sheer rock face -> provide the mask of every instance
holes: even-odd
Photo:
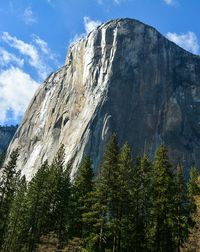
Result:
[[[189,164],[194,162],[200,165],[200,57],[189,53],[168,40],[153,28],[135,20],[129,19],[118,19],[102,25],[89,34],[87,38],[82,39],[71,47],[68,52],[65,65],[55,73],[51,74],[36,93],[10,146],[8,154],[18,146],[20,150],[20,156],[18,164],[29,180],[42,162],[47,159],[51,161],[61,145],[65,144],[66,163],[72,163],[72,177],[76,173],[78,165],[84,156],[89,154],[93,161],[94,171],[99,165],[105,143],[112,132],[117,132],[120,145],[126,141],[131,145],[134,154],[147,152],[151,158],[159,144],[164,143],[168,146],[171,160],[175,163],[182,159],[187,174]]]
[[[13,137],[17,129],[17,126],[0,126],[0,154],[4,152],[6,152],[7,148]]]

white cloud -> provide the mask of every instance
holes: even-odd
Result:
[[[34,93],[40,82],[42,82],[52,70],[52,68],[58,68],[59,65],[57,57],[51,50],[46,42],[37,35],[32,35],[31,42],[27,43],[13,36],[6,32],[1,34],[1,42],[4,42],[4,47],[0,47],[0,118],[0,124],[12,121],[14,123],[18,123],[21,118],[31,99]],[[34,76],[34,78],[27,73],[29,70]]]
[[[99,20],[92,20],[90,17],[86,16],[83,19],[85,32],[80,34],[75,34],[74,38],[70,40],[70,45],[72,45],[78,41],[82,38],[83,38],[92,31],[98,27],[101,23]]]
[[[119,5],[123,2],[127,1],[125,0],[111,0],[110,2],[114,4]],[[105,3],[105,0],[97,0],[97,2],[100,6],[101,5]],[[170,0],[168,0],[168,1],[169,1]]]
[[[118,5],[122,2],[119,0],[113,0],[114,3]]]
[[[45,54],[49,54],[50,50],[46,41],[43,40],[38,36],[34,34],[33,37],[33,39],[34,43],[38,45],[43,53]]]
[[[0,73],[0,91],[1,89],[0,96],[0,123],[4,123],[10,119],[14,120],[17,123],[20,118],[24,113],[34,93],[38,87],[39,84],[35,81],[26,73],[22,70],[16,67],[12,67]],[[12,111],[12,115],[9,115],[9,111]],[[8,118],[11,116],[13,118]]]
[[[73,45],[74,44],[78,41],[86,36],[86,34],[84,33],[80,34],[75,34],[75,36],[69,41],[69,45]]]
[[[3,48],[0,48],[0,67],[6,67],[11,64],[14,65],[12,64],[19,66],[19,67],[23,67],[24,63],[24,60],[23,59],[18,57],[14,54],[9,52]]]
[[[7,43],[10,47],[15,48],[20,54],[24,56],[29,65],[35,68],[39,76],[42,80],[47,76],[50,71],[51,73],[51,69],[46,61],[50,60],[54,60],[57,64],[56,55],[52,53],[50,49],[49,50],[48,45],[46,42],[36,35],[33,35],[33,39],[32,43],[25,43],[24,41],[20,40],[6,32],[3,32],[2,36],[2,40]]]
[[[101,24],[101,22],[97,20],[93,20],[89,17],[85,16],[84,19],[84,24],[85,30],[87,34],[89,33]]]
[[[174,2],[174,0],[164,0],[165,3],[169,5],[172,5]]]
[[[24,20],[25,23],[29,25],[37,22],[37,20],[33,13],[32,9],[33,8],[29,7],[25,9],[23,14]]]
[[[27,56],[30,58],[30,62],[32,66],[37,66],[37,65],[39,61],[39,57],[38,53],[36,49],[33,45],[23,42],[25,41],[20,40],[15,37],[11,36],[8,32],[3,32],[2,39],[5,42],[11,47],[12,47],[18,50],[22,55]]]
[[[181,47],[195,54],[197,54],[199,50],[199,45],[197,37],[195,33],[190,31],[189,32],[181,34],[174,33],[168,32],[166,35],[167,38],[175,43]]]

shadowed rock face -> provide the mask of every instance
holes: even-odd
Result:
[[[7,148],[13,137],[17,129],[17,126],[0,126],[0,154],[4,152],[6,152]]]
[[[89,154],[93,160],[94,170],[98,167],[106,141],[112,132],[117,132],[120,145],[126,141],[132,146],[134,155],[146,152],[152,157],[156,149],[162,142],[168,146],[171,160],[176,164],[180,159],[183,163],[187,175],[189,164],[195,163],[200,166],[200,57],[187,52],[168,40],[153,28],[135,20],[129,19],[120,19],[105,23],[89,34],[87,38],[80,40],[69,49],[65,65],[55,73],[51,74],[36,93],[28,108],[23,121],[9,148],[8,155],[18,145],[20,149],[20,157],[18,165],[22,167],[29,180],[36,171],[41,162],[48,158],[51,161],[61,144],[65,144],[66,163],[72,162],[72,176],[76,173],[77,167],[84,155]]]

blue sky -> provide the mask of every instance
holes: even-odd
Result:
[[[200,0],[0,0],[0,124],[14,124],[19,123],[35,91],[47,76],[64,64],[65,57],[68,46],[74,41],[83,36],[100,24],[111,19],[127,17],[137,19],[154,27],[171,40],[188,50],[196,54],[199,54],[200,29],[199,24],[200,19],[199,15],[200,5]]]

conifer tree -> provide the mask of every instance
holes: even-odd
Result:
[[[176,190],[174,193],[176,200],[176,221],[175,225],[176,229],[174,234],[177,248],[177,251],[181,251],[180,250],[182,246],[186,241],[188,239],[190,226],[191,224],[191,219],[189,205],[189,200],[187,195],[187,191],[186,184],[184,180],[182,168],[180,164],[179,163],[177,167],[176,178]]]
[[[163,145],[158,148],[156,153],[154,162],[153,171],[153,184],[152,188],[153,192],[152,198],[151,219],[151,239],[153,243],[151,248],[155,251],[174,251],[176,247],[175,241],[173,236],[176,220],[175,222],[176,201],[174,195],[175,190],[176,192],[174,174],[170,163],[168,159],[167,152],[167,148]]]
[[[190,175],[188,183],[188,195],[189,193],[190,197],[195,197],[193,196],[199,195],[200,191],[198,184],[198,181],[199,173],[196,167],[194,166],[192,166],[190,170]]]
[[[58,237],[59,241],[59,247],[63,247],[64,241],[68,239],[69,225],[69,214],[70,208],[69,204],[70,196],[70,186],[69,169],[64,170],[64,147],[62,146],[59,150],[50,167],[47,162],[44,163],[30,183],[28,188],[27,199],[28,210],[27,217],[28,230],[30,230],[28,236],[28,240],[26,250],[29,251],[34,251],[39,243],[41,236],[46,234],[53,233]]]
[[[109,249],[109,248],[113,250],[113,252],[116,251],[117,242],[118,226],[118,219],[117,221],[118,216],[119,200],[119,194],[116,192],[119,190],[118,169],[118,153],[119,153],[118,149],[117,136],[113,134],[105,149],[102,164],[100,168],[100,174],[99,181],[98,185],[99,195],[103,203],[102,208],[103,210],[107,208],[107,212],[104,213],[107,214],[103,217],[107,219],[106,223],[105,232],[102,230],[100,230],[100,243],[104,242],[105,246]],[[104,235],[104,240],[103,238]]]
[[[119,190],[119,186],[117,178],[118,174],[118,147],[116,135],[112,135],[112,136],[105,149],[102,162],[100,169],[100,173],[97,179],[94,192],[90,194],[91,198],[89,199],[92,204],[90,212],[84,214],[84,221],[92,224],[90,236],[87,240],[89,248],[93,251],[103,251],[106,249],[113,249],[116,245],[116,235],[117,229],[116,224],[116,220],[118,208],[118,195],[115,191]]]
[[[190,213],[192,218],[192,222],[191,224],[192,228],[190,231],[190,233],[189,238],[184,247],[185,250],[185,247],[187,251],[199,251],[200,249],[200,192],[200,181],[199,172],[193,167],[190,172],[190,177],[188,186],[189,192],[188,191],[190,206]],[[197,178],[198,175],[198,180]],[[198,189],[197,187],[198,185]]]
[[[22,230],[25,224],[26,218],[25,213],[26,215],[26,208],[25,199],[27,187],[25,176],[23,176],[20,180],[16,190],[14,199],[12,203],[10,212],[9,216],[9,220],[8,224],[4,241],[3,250],[4,251],[13,252],[17,252],[21,250],[25,241],[26,236],[26,232],[23,233]]]
[[[118,194],[118,211],[116,221],[117,230],[116,237],[116,245],[114,248],[115,251],[131,251],[131,246],[132,246],[131,242],[132,226],[132,217],[131,219],[132,207],[133,207],[132,203],[133,175],[133,167],[131,153],[131,149],[130,147],[126,142],[122,147],[119,154],[118,161],[118,178],[117,176],[118,184],[118,189],[116,190],[116,194]]]
[[[0,244],[0,248],[3,242],[5,232],[11,205],[13,200],[14,194],[19,176],[19,173],[16,172],[16,164],[18,156],[18,150],[16,150],[11,153],[10,159],[3,169],[2,174],[0,180],[0,217],[1,215],[0,222],[0,238],[1,236]]]
[[[189,180],[187,186],[187,190],[189,201],[190,213],[192,217],[193,213],[194,215],[197,209],[196,208],[196,206],[195,197],[199,195],[200,195],[200,189],[198,181],[199,177],[199,173],[196,167],[192,166],[190,170],[190,175]],[[190,224],[194,226],[196,224],[193,222]]]
[[[70,170],[70,166],[65,169],[64,162],[64,146],[62,145],[59,150],[50,167],[50,179],[49,183],[50,187],[49,186],[50,193],[49,191],[50,199],[50,205],[51,207],[48,215],[49,223],[50,223],[49,227],[49,231],[53,231],[58,237],[61,248],[64,242],[69,238],[70,220],[71,217],[70,214],[71,205],[70,207],[71,197],[71,193]]]
[[[73,187],[73,230],[74,236],[78,237],[82,237],[86,232],[87,234],[87,224],[83,222],[83,214],[89,210],[91,210],[87,208],[89,207],[88,202],[89,204],[88,198],[93,189],[93,174],[90,157],[88,155],[83,161],[80,166],[78,170],[78,173],[75,179]]]
[[[24,250],[28,252],[30,252],[35,251],[36,247],[36,245],[38,242],[42,233],[45,232],[48,227],[46,226],[47,222],[47,213],[49,209],[49,199],[48,190],[49,186],[47,182],[48,181],[49,171],[49,166],[47,162],[45,162],[39,169],[29,184],[26,198],[27,212],[25,217],[26,219],[25,227],[22,228],[21,232],[27,231],[27,241],[24,245]]]
[[[132,251],[147,251],[148,245],[148,239],[149,233],[148,235],[150,209],[151,205],[152,179],[152,167],[151,163],[146,155],[142,157],[138,157],[135,165],[133,175],[132,202],[132,223],[133,227],[132,234]]]

